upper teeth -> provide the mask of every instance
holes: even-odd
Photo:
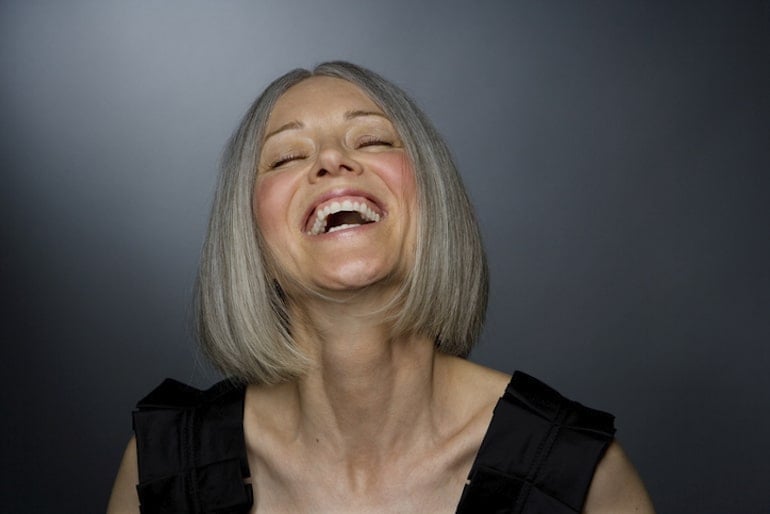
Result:
[[[349,200],[345,200],[341,202],[334,201],[316,212],[316,219],[309,233],[311,235],[317,235],[325,231],[327,222],[329,216],[338,212],[345,211],[354,211],[359,213],[365,221],[378,222],[381,218],[379,214],[375,212],[364,202],[357,202]],[[347,225],[339,228],[346,228],[354,225]]]

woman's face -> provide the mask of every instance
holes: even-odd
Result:
[[[312,77],[292,87],[279,98],[268,120],[259,162],[253,199],[253,212],[273,264],[283,276],[296,280],[301,285],[326,291],[354,290],[373,285],[401,281],[413,263],[416,232],[416,191],[414,173],[398,133],[380,108],[358,87],[344,80],[328,77]]]

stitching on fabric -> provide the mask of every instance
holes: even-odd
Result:
[[[514,480],[522,482],[526,485],[521,487],[523,489],[527,485],[537,489],[545,496],[568,509],[574,511],[573,507],[565,502],[560,498],[536,486],[533,481],[530,481],[525,478],[520,477],[514,474],[507,473],[500,471],[495,468],[487,466],[480,466],[478,470],[483,470],[500,475],[509,480]]]
[[[555,443],[568,412],[563,405],[559,405],[555,419],[551,424],[548,434],[541,442],[538,447],[535,457],[526,476],[525,484],[513,510],[514,514],[520,514],[528,502],[529,496],[537,477],[540,472],[543,465],[547,459]]]

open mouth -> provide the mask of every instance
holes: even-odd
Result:
[[[377,207],[364,200],[354,200],[347,199],[340,201],[335,200],[318,207],[315,211],[315,216],[311,216],[308,222],[309,227],[307,234],[312,236],[339,231],[345,229],[377,222],[382,219],[382,215]]]

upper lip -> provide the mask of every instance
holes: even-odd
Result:
[[[380,200],[370,193],[359,189],[349,188],[335,188],[321,194],[314,199],[308,208],[303,218],[302,230],[306,231],[308,226],[311,222],[311,218],[319,205],[335,198],[351,196],[355,196],[363,198],[372,203],[384,214],[385,210],[384,206]]]

